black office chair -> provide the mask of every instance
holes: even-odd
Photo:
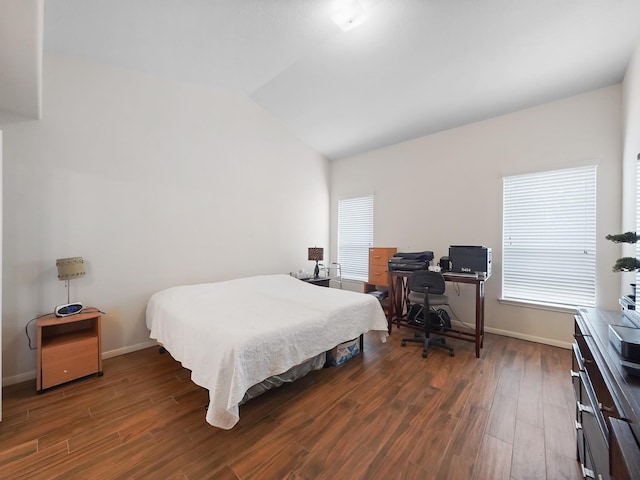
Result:
[[[417,334],[412,338],[402,338],[402,347],[406,346],[406,342],[417,342],[423,344],[422,358],[426,358],[428,354],[428,347],[431,346],[442,348],[448,350],[450,356],[454,356],[454,348],[446,344],[444,337],[430,337],[430,313],[432,307],[440,305],[448,305],[448,297],[444,295],[445,289],[445,280],[441,273],[424,270],[420,270],[412,273],[408,282],[409,293],[408,298],[409,302],[415,304],[420,304],[424,307],[422,311],[424,322],[424,334]]]

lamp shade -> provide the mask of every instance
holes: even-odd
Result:
[[[312,247],[308,248],[308,260],[311,261],[319,261],[323,260],[323,248],[319,247]]]
[[[69,258],[57,259],[56,264],[58,272],[58,276],[59,280],[67,280],[79,278],[85,275],[84,265],[84,261],[82,257],[71,257]]]

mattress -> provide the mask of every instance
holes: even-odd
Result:
[[[248,389],[268,378],[280,374],[332,348],[338,344],[370,331],[375,331],[380,342],[387,338],[387,321],[379,302],[372,296],[361,293],[315,286],[287,275],[263,275],[213,283],[172,287],[156,293],[149,300],[146,312],[146,321],[152,338],[163,344],[173,357],[191,372],[192,381],[208,390],[210,401],[205,420],[212,425],[226,429],[232,428],[239,421],[239,405]]]

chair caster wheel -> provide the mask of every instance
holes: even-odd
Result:
[[[423,352],[422,355],[423,358],[427,358],[428,355],[427,352]]]
[[[449,356],[453,357],[454,356],[454,352],[450,352],[449,355]]]
[[[401,346],[404,347],[406,346],[406,341],[403,340],[401,343]]]

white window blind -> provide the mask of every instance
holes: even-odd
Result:
[[[369,249],[373,244],[373,219],[374,197],[370,196],[342,199],[338,203],[338,262],[341,266],[343,278],[363,281],[368,281],[368,255]]]
[[[638,156],[638,160],[636,163],[636,229],[636,233],[640,233],[640,153]],[[635,243],[635,254],[637,259],[640,259],[640,242]],[[640,270],[637,270],[635,276],[636,281],[636,285],[640,285]],[[623,295],[627,295],[626,291],[623,291]],[[635,290],[634,292],[631,294],[635,295]]]
[[[581,306],[595,306],[595,277],[596,215],[596,166],[591,166],[508,177],[503,178],[503,276],[502,299],[570,307]]]

